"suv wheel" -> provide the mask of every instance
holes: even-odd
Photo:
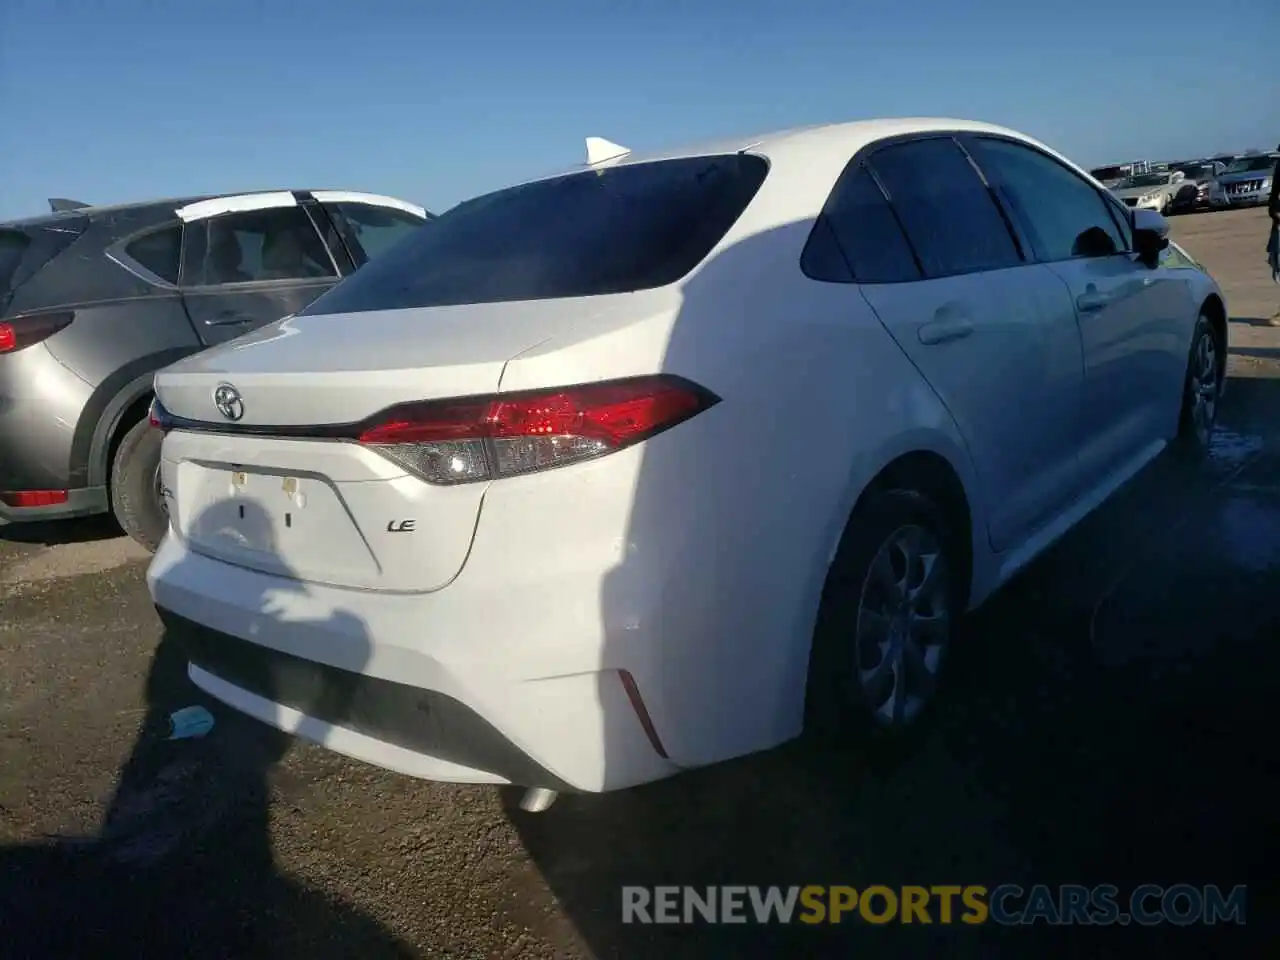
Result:
[[[131,427],[120,443],[113,462],[111,486],[112,511],[118,523],[129,536],[152,552],[157,549],[168,527],[168,517],[159,479],[162,433],[152,427],[146,418]]]

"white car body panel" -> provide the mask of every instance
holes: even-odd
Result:
[[[574,465],[485,482],[435,487],[355,442],[174,430],[165,438],[162,469],[173,524],[147,575],[158,607],[216,632],[305,660],[451,697],[465,705],[562,785],[585,791],[617,789],[780,744],[802,730],[810,642],[823,582],[853,506],[883,468],[906,454],[935,454],[951,466],[969,501],[972,535],[971,606],[975,606],[1148,462],[1175,433],[1186,356],[1200,304],[1222,293],[1197,269],[1149,270],[1126,258],[1016,267],[1003,272],[879,286],[814,282],[798,266],[814,220],[851,157],[869,142],[927,130],[986,131],[1017,138],[1088,174],[1031,139],[983,123],[910,119],[810,128],[655,155],[629,153],[607,160],[620,165],[750,148],[770,160],[771,172],[743,215],[696,269],[670,287],[598,297],[293,317],[158,373],[156,397],[176,417],[217,422],[213,389],[229,382],[244,396],[242,427],[351,425],[399,402],[543,389],[661,372],[685,377],[713,392],[722,402],[637,446]],[[238,709],[358,758],[417,776],[473,782],[506,782],[501,775],[312,717],[193,666],[194,681]],[[936,338],[926,329],[951,303],[963,303],[971,334]],[[633,678],[665,757],[655,748],[618,672]],[[1077,316],[1078,298],[1091,290],[1108,298],[1106,308]],[[406,518],[417,523],[414,537],[392,532]]]

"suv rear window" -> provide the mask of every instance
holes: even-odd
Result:
[[[678,281],[700,263],[729,230],[754,197],[768,173],[768,162],[757,156],[738,154],[654,161],[576,173],[505,189],[463,203],[433,220],[314,302],[303,314],[327,314],[480,303],[592,296],[654,288]]]
[[[44,225],[0,227],[0,303],[10,293],[77,239],[84,231],[87,221],[83,216],[63,219]]]
[[[7,290],[11,280],[23,258],[25,252],[30,243],[30,239],[25,233],[14,230],[0,230],[0,290]]]

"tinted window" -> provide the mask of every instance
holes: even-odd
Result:
[[[125,248],[125,253],[140,265],[166,281],[176,284],[178,280],[182,231],[180,226],[173,226],[141,236],[128,244]]]
[[[1039,259],[1051,262],[1080,257],[1109,256],[1126,249],[1127,245],[1111,215],[1101,194],[1088,182],[1052,158],[1028,147],[1002,140],[979,138],[972,141],[975,154],[987,177],[1017,214]]]
[[[24,232],[13,230],[0,230],[0,292],[7,289],[11,280],[23,258],[25,252],[30,243],[29,237]]]
[[[859,163],[844,173],[823,210],[822,218],[830,228],[854,279],[860,282],[894,282],[919,279],[920,273],[910,247],[894,213],[883,193],[866,167]],[[822,247],[816,244],[814,250],[805,249],[811,261],[804,264],[806,271],[817,279],[836,279],[816,272],[821,267],[815,258]],[[815,231],[812,245],[822,236]]]
[[[1103,198],[1121,237],[1121,251],[1127,252],[1133,250],[1132,231],[1132,211],[1113,196],[1106,194]]]
[[[1000,211],[968,159],[952,139],[942,138],[904,142],[875,151],[869,162],[886,191],[927,276],[932,277],[1003,268],[1019,264],[1022,260]]]
[[[301,207],[285,207],[225,214],[188,226],[182,281],[184,285],[211,285],[259,281],[319,278],[336,276],[335,268],[309,216]]]
[[[7,295],[30,278],[75,241],[85,230],[88,220],[82,216],[51,217],[40,224],[26,227],[0,228],[0,307]]]
[[[593,296],[658,287],[678,281],[704,259],[746,208],[767,175],[767,162],[748,154],[679,159],[609,167],[517,186],[465,202],[443,214],[317,300],[304,313],[317,314],[488,302]]]
[[[408,212],[393,208],[351,202],[326,205],[358,261],[371,259],[378,256],[423,224],[423,220]]]

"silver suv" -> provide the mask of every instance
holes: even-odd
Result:
[[[170,363],[302,309],[342,278],[432,218],[424,208],[386,196],[342,191],[277,191],[93,207],[62,200],[50,201],[51,215],[0,224],[0,524],[112,512],[125,531],[153,551],[168,525],[159,486],[160,436],[147,428],[153,373]]]

